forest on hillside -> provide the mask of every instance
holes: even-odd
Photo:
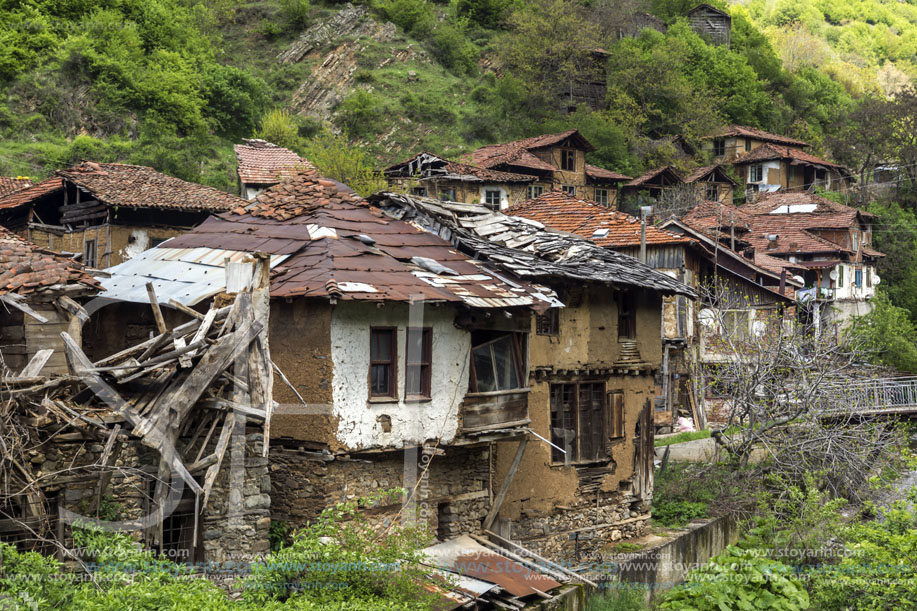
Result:
[[[371,171],[425,149],[454,158],[483,144],[576,127],[595,145],[591,163],[631,175],[665,163],[684,169],[707,161],[699,154],[684,154],[704,136],[729,123],[748,125],[810,141],[815,152],[849,165],[864,183],[875,165],[895,163],[901,172],[894,202],[875,202],[877,247],[890,253],[882,275],[892,302],[905,308],[906,318],[917,322],[917,273],[907,264],[917,253],[917,195],[917,94],[917,2],[913,0],[747,0],[712,3],[732,14],[731,46],[715,46],[692,31],[683,14],[696,3],[690,0],[364,0],[349,4],[332,0],[248,2],[234,0],[2,0],[0,22],[0,174],[40,178],[82,159],[135,163],[230,191],[237,189],[232,145],[245,137],[260,136],[303,153],[327,173],[369,191],[380,184]],[[607,97],[604,109],[570,108],[563,98],[568,85],[594,67],[597,48],[607,51]],[[649,13],[663,26],[621,35],[639,15]],[[866,204],[865,196],[848,203]],[[917,351],[910,365],[917,371]]]

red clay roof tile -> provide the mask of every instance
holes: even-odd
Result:
[[[713,137],[743,137],[755,139],[761,141],[797,147],[810,147],[809,143],[799,140],[771,133],[752,127],[737,125],[731,125],[716,133]]]
[[[79,284],[89,291],[98,290],[100,286],[98,280],[91,276],[80,263],[54,252],[42,248],[14,234],[5,228],[0,227],[0,294],[13,293],[24,295],[42,291],[45,286]]]
[[[243,139],[244,144],[236,144],[234,148],[238,164],[238,174],[242,183],[270,185],[278,183],[281,179],[298,173],[304,170],[315,170],[314,166],[291,150],[260,139]]]
[[[11,193],[33,186],[32,182],[29,178],[23,177],[6,177],[0,176],[0,197],[4,196]]]
[[[755,149],[736,158],[732,163],[735,165],[741,165],[776,159],[785,159],[797,162],[834,168],[850,173],[844,166],[825,160],[798,149],[772,144],[765,144]]]
[[[30,187],[10,193],[4,196],[0,196],[0,209],[12,209],[29,203],[43,196],[58,190],[62,189],[62,182],[60,178],[55,176],[44,180]]]

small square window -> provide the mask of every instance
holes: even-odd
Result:
[[[486,189],[484,192],[484,204],[488,207],[494,210],[499,210],[501,206],[501,191],[498,189]]]
[[[714,138],[713,141],[713,153],[714,157],[721,157],[725,155],[725,138]]]
[[[563,185],[561,188],[563,192],[575,196],[575,186]]]
[[[446,189],[440,189],[440,199],[446,201],[456,201],[456,192],[454,188],[450,188]]]
[[[595,191],[595,202],[602,205],[607,206],[608,204],[608,189],[600,189],[596,188]]]
[[[543,186],[537,185],[530,185],[528,188],[528,199],[534,199],[542,195],[544,190]]]
[[[396,377],[397,347],[396,340],[397,330],[393,328],[385,328],[373,327],[370,331],[370,369],[369,376],[371,397],[396,397]]]
[[[561,152],[561,169],[565,171],[576,171],[576,150],[564,149]]]
[[[749,176],[748,181],[751,183],[762,183],[764,178],[764,169],[763,165],[755,165],[749,166]]]
[[[536,334],[544,336],[555,336],[559,335],[559,314],[560,308],[552,307],[542,314],[536,316]]]

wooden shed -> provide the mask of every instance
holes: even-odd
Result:
[[[729,46],[731,37],[731,15],[709,4],[703,3],[696,6],[685,14],[692,28],[698,35],[709,40],[712,44]]]

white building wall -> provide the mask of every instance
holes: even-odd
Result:
[[[855,287],[855,271],[859,266],[850,263],[842,263],[837,266],[838,276],[838,280],[835,284],[835,298],[839,300],[865,300],[873,298],[876,293],[876,280],[878,276],[874,266],[868,265],[860,265],[859,268],[863,273],[862,287]],[[843,284],[839,284],[842,277],[843,279]]]
[[[408,304],[387,304],[381,308],[369,303],[338,302],[332,313],[331,332],[331,346],[334,374],[332,383],[333,413],[338,422],[337,438],[351,449],[386,448],[403,448],[443,436],[442,441],[447,444],[456,437],[459,423],[459,405],[468,389],[471,334],[454,326],[455,310],[449,306],[417,305],[412,313]],[[370,326],[397,327],[397,399],[369,399]],[[432,348],[431,399],[424,401],[404,401],[404,387],[407,326],[432,327]]]

